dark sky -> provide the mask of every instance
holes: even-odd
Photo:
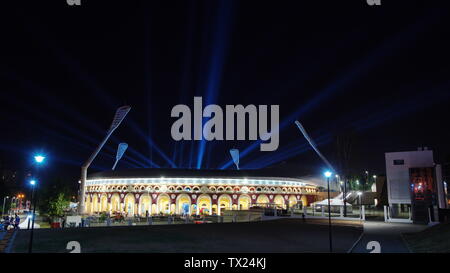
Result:
[[[283,163],[294,171],[302,168],[318,174],[324,167],[293,123],[296,118],[300,120],[330,161],[335,161],[335,135],[349,131],[353,136],[353,166],[357,171],[366,169],[376,173],[384,173],[384,152],[414,150],[419,146],[426,146],[435,151],[436,162],[441,162],[450,152],[448,123],[450,88],[449,41],[450,11],[443,1],[382,1],[382,6],[368,6],[365,0],[325,1],[215,1],[115,1],[81,0],[81,6],[68,6],[65,1],[10,1],[2,3],[0,20],[1,36],[0,65],[1,119],[0,160],[10,169],[28,170],[32,153],[43,152],[48,156],[46,171],[76,182],[83,161],[87,159],[109,126],[116,108],[125,104],[132,105],[132,110],[92,166],[91,171],[110,168],[118,142],[127,142],[130,147],[118,168],[148,167],[153,166],[167,167],[192,168],[198,167],[199,141],[177,143],[171,138],[170,129],[175,119],[170,117],[171,108],[180,102],[192,107],[194,95],[226,108],[226,104],[280,105],[280,148],[273,152],[260,152],[258,146],[240,160],[242,168],[264,168]],[[218,141],[206,144],[200,168],[221,168],[230,158],[227,150],[234,147],[244,151],[253,141]]]

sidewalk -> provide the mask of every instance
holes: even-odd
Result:
[[[354,253],[370,253],[371,249],[367,250],[367,244],[371,241],[376,241],[380,243],[381,249],[381,253],[408,253],[410,252],[406,245],[401,236],[402,233],[417,232],[421,231],[427,228],[427,226],[423,225],[400,223],[394,223],[376,222],[366,221],[364,224],[364,234],[361,239],[351,252]]]
[[[4,253],[10,245],[11,238],[12,238],[15,233],[15,230],[11,229],[13,230],[11,230],[4,232],[0,232],[0,253]]]

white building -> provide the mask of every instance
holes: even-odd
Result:
[[[385,153],[386,169],[388,197],[389,206],[393,209],[394,214],[398,211],[404,210],[406,206],[412,205],[412,214],[417,216],[426,212],[429,206],[434,205],[444,209],[447,203],[445,199],[442,177],[441,166],[434,163],[433,152],[425,147],[415,151],[395,152]]]

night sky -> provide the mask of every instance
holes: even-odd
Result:
[[[125,104],[132,105],[132,110],[92,165],[90,171],[110,169],[118,142],[127,142],[130,147],[117,169],[142,167],[219,169],[232,167],[228,150],[235,147],[241,149],[241,167],[254,169],[278,166],[299,175],[320,173],[325,167],[292,122],[299,119],[330,161],[335,162],[335,136],[347,131],[353,135],[352,166],[356,172],[366,170],[379,174],[384,173],[384,152],[413,150],[422,145],[434,150],[436,163],[442,163],[450,152],[448,123],[450,90],[450,27],[450,9],[441,1],[382,1],[382,6],[368,6],[365,0],[325,1],[215,1],[115,1],[81,0],[81,6],[68,6],[64,0],[53,1],[10,1],[2,3],[0,21],[1,34],[0,67],[1,116],[0,161],[5,168],[24,171],[30,169],[32,155],[40,151],[48,157],[45,172],[64,177],[68,183],[75,183],[79,178],[80,167],[103,137],[110,124],[116,108]],[[220,105],[224,110],[226,104],[280,105],[280,145],[277,151],[262,153],[253,141],[216,141],[212,142],[188,141],[176,142],[171,138],[170,129],[176,119],[170,117],[172,107],[183,102],[193,109],[193,96],[202,96],[204,101]]]

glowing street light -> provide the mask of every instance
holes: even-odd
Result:
[[[39,155],[35,155],[37,156],[34,156],[35,161],[39,164],[43,163],[45,159],[45,156]]]
[[[332,242],[331,219],[331,215],[330,196],[330,178],[332,174],[330,171],[326,171],[324,174],[324,175],[327,179],[327,183],[328,201],[328,209],[329,227],[329,250],[331,254],[332,252]]]

